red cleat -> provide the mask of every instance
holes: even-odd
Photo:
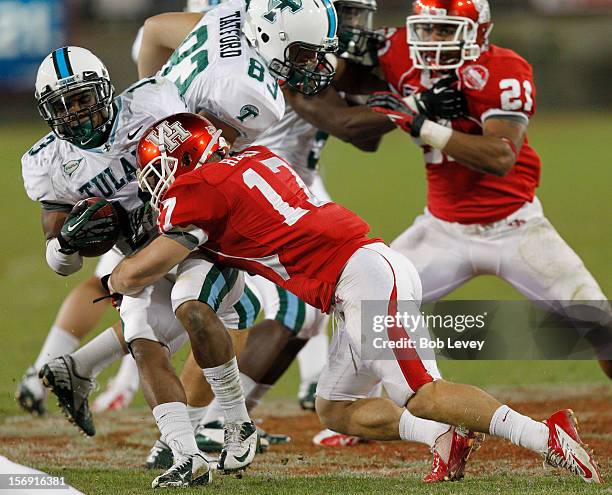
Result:
[[[317,445],[329,447],[348,447],[356,445],[359,443],[365,443],[369,441],[360,437],[342,434],[328,429],[318,432],[313,438],[313,443]]]
[[[594,483],[602,483],[602,478],[598,467],[593,457],[587,450],[586,446],[579,437],[577,429],[577,421],[572,410],[566,409],[555,413],[544,422],[549,428],[548,448],[545,458],[545,463],[551,466],[564,468],[581,477],[585,482]]]
[[[449,430],[438,437],[432,449],[433,461],[431,472],[423,478],[424,482],[429,483],[447,481],[456,481],[461,480],[464,476],[464,469],[470,454],[479,448],[484,438],[484,434],[471,432],[455,427],[450,427]]]

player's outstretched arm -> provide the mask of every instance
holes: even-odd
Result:
[[[334,88],[329,88],[314,97],[307,97],[287,89],[284,92],[286,100],[302,118],[319,129],[338,138],[356,145],[379,137],[395,129],[395,125],[389,121],[387,117],[377,113],[365,106],[349,106]]]
[[[174,51],[182,42],[191,30],[203,16],[199,13],[181,13],[166,13],[148,18],[144,23],[142,44],[138,56],[138,70],[139,78],[151,77],[157,73],[167,61]]]
[[[135,294],[158,280],[168,273],[172,268],[185,259],[190,254],[191,250],[178,242],[166,236],[159,236],[146,247],[133,256],[126,258],[119,263],[112,273],[108,284],[110,293],[119,293],[125,295]]]

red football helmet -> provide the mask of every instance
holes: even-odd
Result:
[[[199,115],[187,113],[179,113],[160,120],[152,125],[139,141],[137,152],[137,158],[139,169],[137,177],[140,188],[151,195],[151,204],[157,211],[165,193],[177,177],[196,169],[215,158],[222,158],[227,154],[229,147],[221,135],[221,131],[216,129],[211,122]]]
[[[415,67],[423,69],[440,70],[449,70],[458,68],[466,61],[477,60],[488,44],[488,36],[492,28],[490,9],[488,0],[416,0],[413,5],[413,15],[407,16],[407,35],[411,58]]]

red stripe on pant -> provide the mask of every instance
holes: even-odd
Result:
[[[416,350],[411,348],[394,348],[393,351],[399,366],[410,388],[415,392],[425,384],[433,381],[433,377],[429,374]],[[388,315],[395,317],[397,313],[397,290],[395,273],[390,262],[383,256],[390,268],[393,275],[393,288],[390,297],[388,309]],[[411,339],[403,326],[395,324],[387,328],[387,333],[390,340],[397,342],[404,338]]]

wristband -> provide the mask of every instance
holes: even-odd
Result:
[[[46,259],[49,266],[52,270],[60,275],[66,276],[76,272],[82,267],[82,258],[77,252],[70,254],[65,253],[62,249],[58,238],[54,238],[47,241],[46,250]]]
[[[443,150],[452,136],[453,131],[452,129],[438,124],[430,120],[425,120],[420,131],[420,137],[423,143],[429,145],[438,150]]]

